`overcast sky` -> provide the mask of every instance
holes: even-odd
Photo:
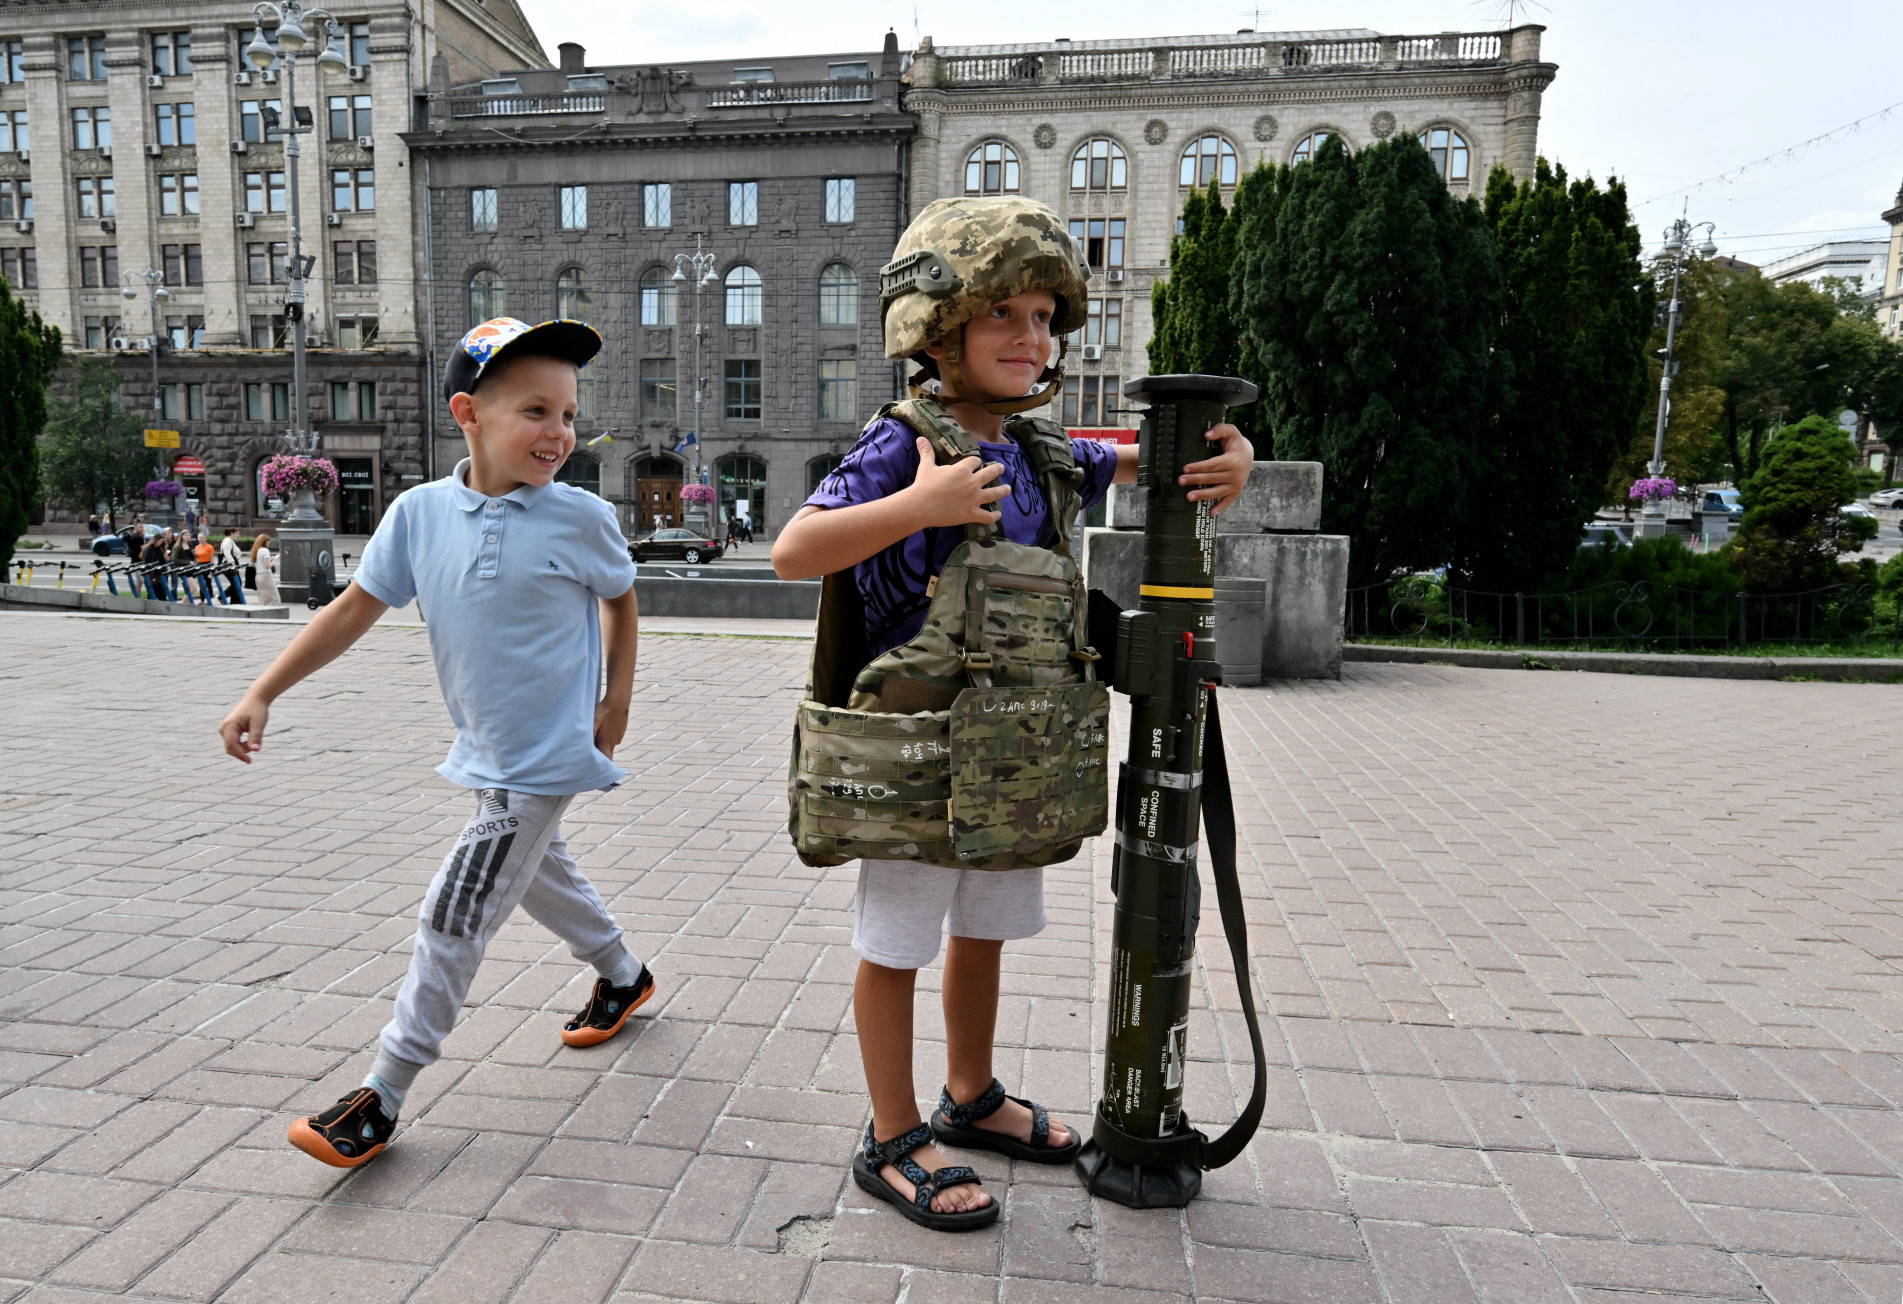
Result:
[[[1515,11],[1547,26],[1542,54],[1560,69],[1545,98],[1540,151],[1572,172],[1624,178],[1648,244],[1687,201],[1691,220],[1716,222],[1723,251],[1753,262],[1768,261],[1825,239],[1885,236],[1879,214],[1895,204],[1903,172],[1903,5],[1891,0],[1551,0],[1548,5],[1515,4]],[[817,5],[761,0],[630,0],[606,9],[596,0],[520,0],[551,57],[562,40],[580,40],[593,65],[875,49],[891,27],[907,49],[924,33],[941,45],[1168,35],[1195,32],[1365,27],[1399,35],[1503,26],[1508,0],[1285,0],[1256,7],[1225,1],[1173,9],[1187,19],[1161,31],[1154,2],[1100,0],[1064,15],[1017,0],[962,0],[951,6],[888,0],[829,0]],[[1688,193],[1683,189],[1894,105],[1894,115],[1845,138],[1807,148],[1800,157]]]

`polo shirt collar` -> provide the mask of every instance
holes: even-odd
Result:
[[[457,506],[466,511],[474,511],[482,509],[490,499],[469,486],[467,476],[472,459],[465,458],[458,462],[452,474],[452,490]],[[532,508],[542,495],[547,493],[549,486],[539,486],[523,484],[507,494],[501,496],[501,501],[510,501],[525,509]]]

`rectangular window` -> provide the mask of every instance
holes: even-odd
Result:
[[[364,212],[374,211],[376,205],[375,194],[375,178],[374,169],[362,168],[355,171],[355,198],[357,211]]]
[[[160,386],[161,398],[161,415],[168,420],[204,420],[203,384],[199,383],[165,383]],[[174,331],[174,348],[190,347],[180,342],[186,338],[186,328],[180,319],[171,319],[180,323]]]
[[[577,376],[577,396],[576,419],[581,420],[592,420],[596,414],[595,394],[596,390],[596,377],[585,372]]]
[[[183,259],[182,246],[177,244],[164,244],[162,248],[162,262],[163,283],[168,286],[177,286],[183,284]]]
[[[353,127],[352,134],[357,137],[368,137],[373,135],[372,115],[373,101],[371,95],[357,95],[352,98],[352,113]]]
[[[100,246],[101,280],[103,285],[109,287],[120,285],[120,269],[117,245]]]
[[[355,242],[351,241],[333,241],[334,269],[333,281],[337,286],[355,285]]]
[[[191,101],[171,104],[159,104],[154,106],[157,144],[166,146],[195,144],[195,106]]]
[[[853,178],[829,179],[825,182],[825,222],[830,223],[849,223],[854,221],[856,184]]]
[[[179,174],[178,178],[182,208],[185,215],[194,215],[200,213],[198,175],[193,174]]]
[[[203,270],[202,245],[195,243],[183,245],[185,284],[189,286],[203,285]]]
[[[774,79],[773,69],[769,67],[736,68],[733,80],[737,83],[771,83]]]
[[[277,382],[271,384],[272,414],[274,420],[288,420],[290,416],[290,386],[288,382]],[[281,318],[272,319],[281,323]]]
[[[266,244],[258,241],[246,244],[247,266],[247,283],[255,285],[269,283],[271,271]]]
[[[830,80],[869,80],[871,76],[868,62],[859,62],[840,62],[828,64],[828,75]]]
[[[105,333],[102,318],[97,316],[86,316],[83,323],[84,348],[88,350],[99,350],[104,348]]]
[[[758,181],[729,182],[729,226],[754,226],[758,224]]]
[[[285,172],[273,171],[266,174],[269,212],[282,213],[286,211]]]
[[[359,240],[357,244],[356,256],[358,284],[363,285],[377,284],[378,278],[376,240]]]
[[[378,334],[378,319],[374,317],[346,317],[338,319],[339,347],[348,350],[368,349],[376,346]]]
[[[79,251],[81,272],[81,288],[96,288],[100,286],[98,256],[98,247],[82,246]]]
[[[352,172],[348,169],[333,169],[331,172],[332,206],[333,211],[342,212],[352,211]]]
[[[583,186],[562,186],[560,190],[559,200],[560,210],[560,228],[564,230],[584,230],[587,226],[587,188]]]
[[[204,387],[202,383],[193,382],[186,385],[186,420],[204,420]],[[199,321],[199,326],[189,347],[198,348],[196,335],[202,335],[202,319],[187,319]]]
[[[245,419],[251,421],[265,421],[265,411],[264,388],[262,383],[245,383],[244,389]]]
[[[264,138],[264,133],[260,101],[252,100],[240,101],[240,114],[241,140],[252,143],[261,143]]]
[[[0,40],[0,84],[17,83],[24,80],[24,57],[23,40],[17,39]]]
[[[25,179],[13,180],[0,180],[0,221],[31,220],[34,216],[32,181]]]
[[[68,38],[68,71],[70,80],[105,80],[107,76],[105,63],[106,45],[104,36]]]
[[[477,187],[470,190],[471,206],[470,210],[471,230],[478,232],[492,232],[497,230],[497,190],[492,187]]]
[[[183,385],[176,383],[165,383],[160,385],[161,401],[161,416],[167,420],[177,420],[183,418]],[[182,321],[179,330],[182,332]]]
[[[1085,252],[1087,264],[1094,269],[1124,267],[1125,219],[1073,219],[1070,223],[1071,233]]]
[[[757,359],[730,359],[725,362],[725,416],[730,419],[759,419],[761,415],[761,362]]]
[[[244,198],[244,212],[258,214],[265,212],[264,176],[263,172],[247,172],[243,174]]]
[[[667,228],[672,226],[671,201],[671,183],[648,183],[643,185],[643,225],[649,228]]]
[[[32,247],[0,247],[0,277],[4,277],[10,285],[18,289],[37,289],[37,271],[36,250]]]
[[[114,193],[114,179],[110,177],[88,178],[76,180],[77,214],[82,219],[115,217],[116,212]]]
[[[1120,377],[1115,375],[1085,375],[1067,377],[1064,388],[1062,421],[1065,426],[1091,428],[1117,421],[1117,397],[1120,392]]]
[[[857,411],[856,376],[856,359],[822,360],[819,364],[819,419],[829,421],[855,421]]]
[[[168,33],[153,33],[152,38],[152,71],[159,76],[188,76],[194,72],[191,54],[191,33],[187,31]]]
[[[329,385],[330,401],[330,414],[333,421],[348,421],[352,419],[352,412],[348,382],[333,382]]]
[[[198,179],[197,174],[163,174],[159,177],[160,189],[160,213],[165,216],[194,215],[200,213]]]
[[[25,152],[30,148],[29,131],[29,119],[27,110],[0,111],[0,152]]]
[[[1119,347],[1121,342],[1121,298],[1101,299],[1093,298],[1088,301],[1088,314],[1083,343],[1088,344],[1099,344],[1109,347]]]
[[[80,150],[111,147],[112,142],[110,108],[103,106],[93,107],[76,107],[71,110],[73,128],[74,148]]]
[[[377,386],[375,382],[364,381],[358,383],[358,419],[362,421],[374,421],[378,419]]]
[[[353,66],[368,67],[370,59],[369,45],[370,39],[370,26],[368,22],[353,22],[348,25],[349,59]]]
[[[676,415],[676,359],[671,358],[646,358],[641,361],[640,397],[641,417],[648,419],[672,420]]]
[[[327,104],[328,114],[328,135],[331,140],[336,141],[347,139],[352,135],[350,128],[349,96],[334,96],[328,98]]]

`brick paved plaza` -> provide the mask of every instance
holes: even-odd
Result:
[[[1893,688],[1351,665],[1341,683],[1281,684],[1227,694],[1255,959],[1274,1068],[1263,1132],[1189,1211],[1133,1212],[1086,1198],[1069,1172],[975,1158],[1005,1214],[993,1229],[961,1238],[923,1232],[857,1192],[845,1162],[866,1114],[849,1002],[852,869],[808,870],[789,855],[781,824],[789,713],[805,669],[801,641],[661,636],[647,640],[627,750],[636,781],[577,801],[567,835],[662,983],[636,1034],[584,1052],[557,1043],[586,981],[560,945],[520,918],[503,929],[442,1063],[422,1075],[390,1152],[352,1175],[290,1150],[284,1127],[358,1082],[404,966],[417,900],[468,803],[430,771],[449,741],[421,629],[391,623],[277,707],[261,763],[247,770],[219,755],[212,726],[293,628],[0,614],[0,1298],[268,1301],[897,1301],[1268,1301],[1539,1304],[1655,1296],[1834,1304],[1903,1299],[1903,923],[1894,756],[1903,692]],[[1052,927],[1007,951],[1000,1075],[1087,1129],[1106,970],[1108,849],[1048,873]],[[1248,1052],[1212,907],[1192,1039],[1191,1115],[1225,1124],[1248,1089]],[[934,1097],[942,1069],[926,1052],[917,1080]]]

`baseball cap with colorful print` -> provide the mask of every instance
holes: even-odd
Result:
[[[539,355],[558,357],[583,368],[597,355],[603,343],[599,334],[585,323],[567,319],[552,320],[533,326],[515,318],[499,317],[483,322],[468,331],[450,357],[445,370],[444,395],[448,399],[459,393],[473,392],[488,368],[506,356]]]

